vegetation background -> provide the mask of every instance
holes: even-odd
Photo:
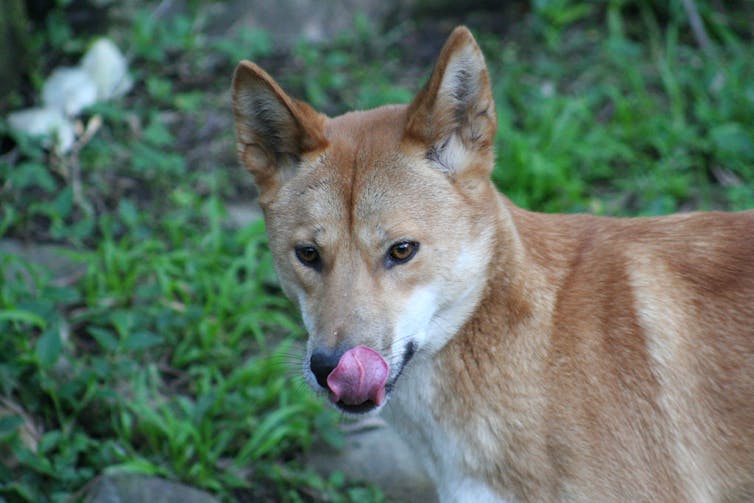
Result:
[[[197,0],[174,4],[84,0],[8,1],[24,27],[12,84],[0,97],[0,114],[34,103],[43,80],[56,65],[76,63],[95,37],[109,35],[127,53],[136,85],[126,97],[90,107],[80,119],[85,134],[68,155],[58,155],[0,122],[0,467],[0,501],[79,501],[97,476],[120,473],[152,474],[192,484],[227,501],[382,501],[379,489],[350,481],[337,474],[323,478],[302,463],[302,456],[317,438],[338,445],[340,419],[309,392],[298,377],[297,348],[304,335],[296,314],[277,287],[261,220],[233,218],[255,196],[251,180],[236,164],[228,89],[233,68],[239,59],[254,59],[279,80],[288,91],[329,114],[409,100],[425,78],[444,39],[455,24],[468,23],[483,47],[492,75],[499,119],[495,183],[518,204],[540,211],[588,211],[605,215],[646,215],[698,209],[736,210],[754,207],[754,7],[750,0],[521,0],[512,2],[417,0],[378,23],[358,15],[349,30],[320,43],[303,42],[283,48],[272,41],[274,27],[216,33],[211,22],[216,3]]]

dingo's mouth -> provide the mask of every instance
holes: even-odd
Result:
[[[378,352],[366,346],[356,346],[342,354],[337,364],[327,376],[326,383],[330,393],[330,400],[335,403],[342,403],[348,406],[355,406],[359,407],[370,402],[377,406],[384,402],[386,394],[385,384],[389,374],[389,365]]]
[[[347,404],[341,401],[333,402],[336,407],[342,411],[348,414],[355,414],[353,415],[365,414],[377,409],[379,406],[370,400],[359,405],[353,405]]]
[[[328,375],[326,381],[330,401],[343,412],[351,414],[364,414],[377,409],[385,403],[396,382],[409,362],[416,352],[415,345],[412,341],[406,346],[399,370],[393,378],[387,383],[389,368],[387,363],[378,352],[365,346],[357,346],[346,352],[340,357],[338,364]]]

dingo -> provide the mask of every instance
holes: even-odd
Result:
[[[522,210],[496,191],[491,181],[496,114],[483,55],[470,32],[461,26],[451,34],[426,85],[409,105],[395,105],[329,118],[287,95],[267,73],[249,61],[239,63],[233,79],[233,98],[239,155],[258,185],[277,271],[284,291],[299,306],[309,337],[303,370],[307,381],[347,414],[382,410],[423,459],[443,502],[549,501],[751,501],[754,497],[754,212],[684,214],[658,218],[619,219],[577,215],[545,215]]]

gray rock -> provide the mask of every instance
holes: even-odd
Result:
[[[242,228],[249,224],[262,218],[263,214],[261,209],[257,203],[249,203],[247,204],[229,204],[226,206],[227,214],[227,220],[228,224],[235,228]]]
[[[273,2],[258,0],[235,0],[225,3],[225,10],[218,14],[212,22],[211,31],[220,32],[242,28],[264,29],[270,34],[275,45],[279,47],[288,48],[301,41],[320,42],[332,39],[343,33],[352,32],[357,15],[363,15],[375,26],[381,26],[392,13],[405,11],[413,1],[385,0],[334,0],[326,2],[315,0],[280,0]]]
[[[86,265],[70,257],[66,248],[58,246],[31,243],[27,244],[15,239],[1,239],[0,244],[0,255],[9,254],[18,256],[29,262],[40,264],[49,270],[54,280],[61,283],[69,283],[75,278],[85,273]],[[14,274],[13,270],[2,271],[9,277]]]
[[[219,500],[205,492],[180,484],[156,477],[140,475],[121,475],[104,476],[98,479],[84,500],[88,503],[219,503]]]
[[[313,449],[306,463],[320,474],[326,476],[335,471],[341,471],[349,480],[371,482],[383,491],[388,502],[399,503],[432,503],[437,501],[436,491],[419,461],[408,447],[392,428],[381,422],[365,425],[361,428],[349,428],[343,449],[339,450],[324,446]]]

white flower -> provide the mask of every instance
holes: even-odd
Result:
[[[81,60],[81,67],[91,78],[96,84],[98,100],[106,100],[124,95],[129,91],[132,86],[133,82],[128,73],[128,64],[124,56],[112,41],[102,37],[94,43]]]
[[[65,116],[59,108],[31,108],[13,112],[7,116],[8,123],[12,129],[34,136],[40,136],[46,139],[44,141],[48,146],[53,144],[60,153],[67,153],[74,144],[75,139],[74,124]]]
[[[97,102],[97,85],[87,72],[79,68],[62,67],[55,70],[45,82],[42,91],[42,100],[46,108],[57,108],[61,110],[67,115],[72,117],[77,115],[85,108]]]

